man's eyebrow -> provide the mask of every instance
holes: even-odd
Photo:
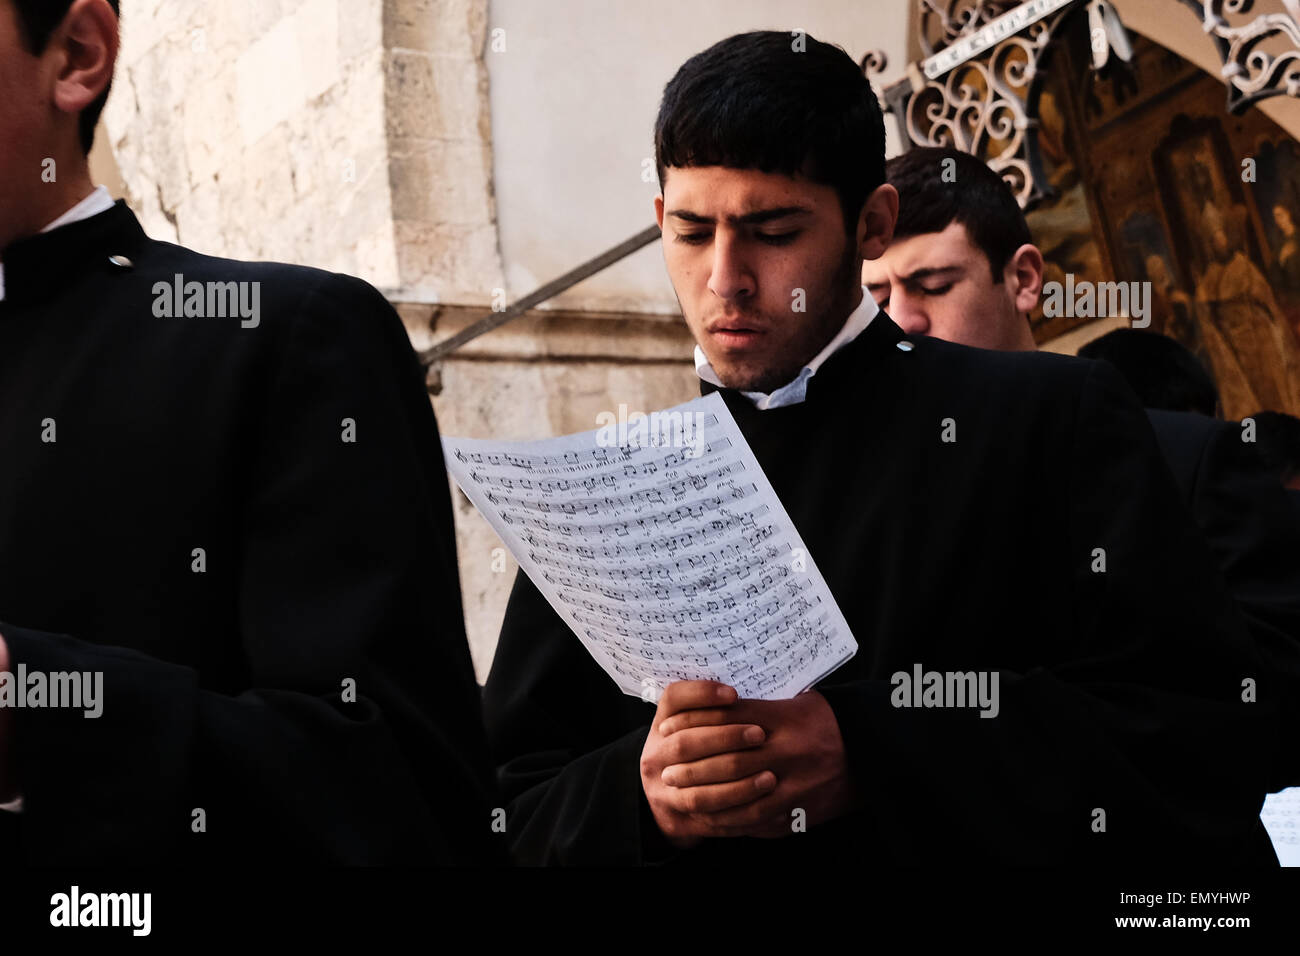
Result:
[[[929,267],[918,269],[908,274],[899,276],[900,281],[907,282],[913,282],[936,277],[946,277],[951,274],[964,271],[964,266],[955,264],[941,267]]]
[[[726,221],[732,225],[749,225],[758,224],[794,215],[811,214],[814,210],[805,206],[793,205],[759,210],[738,216],[727,216]],[[683,209],[675,209],[667,212],[667,216],[687,222],[702,224],[713,224],[716,219]]]

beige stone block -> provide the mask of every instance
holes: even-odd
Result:
[[[256,41],[237,60],[236,68],[238,79],[238,114],[244,145],[254,144],[277,124],[285,120],[303,105],[306,97],[300,49],[290,19],[276,24],[270,31]]]
[[[396,243],[391,226],[383,226],[358,239],[356,245],[356,259],[353,273],[380,289],[392,289],[399,285],[400,279]]]
[[[339,81],[338,0],[306,0],[293,16],[293,26],[299,40],[305,96],[309,99],[315,99]]]
[[[186,4],[179,4],[172,0],[124,0],[120,22],[120,44],[118,62],[118,70],[134,65],[141,57],[145,55],[166,35],[176,30],[190,14]]]
[[[138,117],[137,96],[131,70],[125,67],[119,62],[107,103],[100,121],[109,134],[109,140],[116,150]],[[117,161],[120,168],[131,165],[130,158],[126,156],[118,156]]]
[[[322,202],[331,212],[336,222],[352,237],[367,235],[382,229],[392,229],[391,198],[387,178],[383,173],[382,160],[377,156],[361,158],[366,165],[361,167],[361,180],[340,190],[323,189]]]
[[[229,145],[238,141],[239,127],[235,104],[236,77],[233,70],[227,70],[209,82],[198,84],[188,92],[182,108],[182,127],[187,161],[192,185],[211,179],[230,158]]]
[[[201,84],[207,83],[228,69],[230,64],[247,45],[249,37],[237,30],[217,4],[196,5],[186,11],[187,15],[176,22],[175,28],[166,34],[165,40],[172,52],[171,64],[178,82],[182,84],[188,93]]]
[[[488,7],[486,0],[390,0],[384,4],[384,34],[386,44],[393,48],[415,50],[445,55],[478,56],[482,50]]]
[[[145,231],[151,238],[161,241],[176,243],[180,241],[175,221],[169,210],[165,213],[160,204],[157,191],[143,190],[137,195],[133,195],[133,210]]]
[[[222,214],[222,190],[216,179],[209,179],[200,183],[174,211],[177,235],[180,241],[188,247],[209,255],[228,256],[229,238],[224,227],[224,218]]]
[[[358,57],[371,54],[381,49],[383,41],[383,8],[387,5],[381,0],[352,0],[340,4],[337,11],[340,61],[345,64]]]
[[[486,107],[486,98],[481,96],[479,66],[476,60],[464,57],[445,57],[390,50],[387,57],[388,103],[387,132],[391,139],[453,139],[477,141],[480,137],[480,118]]]
[[[349,61],[339,81],[311,117],[313,134],[322,151],[322,168],[330,171],[321,176],[324,182],[342,182],[345,165],[351,160],[354,184],[373,172],[385,177],[387,144],[384,134],[384,99],[383,52],[375,49],[370,55]]]
[[[292,12],[301,0],[228,0],[228,7],[243,25],[249,38],[258,38],[270,32]]]
[[[419,223],[397,220],[394,224],[402,283],[397,297],[407,301],[452,302],[490,305],[494,289],[503,287],[495,227],[491,224],[472,226]]]
[[[294,201],[294,191],[291,172],[292,162],[288,147],[287,127],[278,126],[247,149],[242,158],[245,175],[244,183],[247,193],[242,205],[242,211],[273,222],[287,211]]]
[[[172,209],[189,193],[190,182],[183,130],[180,120],[185,86],[177,81],[171,66],[173,54],[170,43],[158,43],[128,71],[137,112],[126,123],[120,135],[134,144],[134,161],[122,164],[123,174],[136,196],[149,192],[157,194],[160,208]]]
[[[390,177],[392,183],[394,215],[397,219],[456,225],[475,226],[492,223],[490,168],[490,154],[486,147],[478,143],[452,143],[433,141],[415,144],[412,153],[406,153],[398,143],[391,144]]]

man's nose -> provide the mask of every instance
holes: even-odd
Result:
[[[885,310],[891,319],[908,335],[929,335],[930,324],[926,310],[916,299],[894,289],[890,295]]]
[[[717,296],[726,301],[753,295],[756,290],[753,275],[745,259],[741,248],[734,238],[725,236],[720,229],[715,236],[713,247],[714,256],[708,288]]]

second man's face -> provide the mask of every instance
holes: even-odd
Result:
[[[674,167],[667,170],[662,197],[655,200],[667,270],[690,331],[724,385],[741,390],[768,392],[789,382],[833,338],[860,300],[861,251],[856,238],[847,235],[837,193],[830,187],[775,173],[719,167]]]
[[[995,351],[1027,348],[1027,325],[1010,280],[1014,279],[1011,269],[1006,270],[1001,282],[994,282],[988,258],[972,241],[964,226],[954,221],[941,232],[896,238],[883,255],[864,264],[861,279],[878,303],[908,335],[922,335]]]

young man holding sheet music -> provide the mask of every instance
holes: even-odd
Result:
[[[857,655],[810,690],[789,700],[746,700],[714,681],[683,681],[669,686],[655,706],[620,691],[523,574],[516,582],[484,700],[489,735],[509,803],[507,829],[517,861],[530,864],[785,863],[848,860],[879,866],[950,860],[1016,864],[1276,862],[1261,826],[1257,709],[1248,690],[1259,670],[1250,642],[1164,467],[1141,410],[1113,371],[1103,365],[1036,353],[989,353],[903,333],[859,285],[859,266],[888,247],[897,213],[897,194],[884,180],[883,122],[871,86],[845,52],[802,35],[755,33],[728,38],[688,61],[666,88],[654,135],[663,196],[656,200],[666,265],[693,336],[702,392],[719,392],[819,567],[858,644]],[[966,676],[994,701],[951,694]]]

